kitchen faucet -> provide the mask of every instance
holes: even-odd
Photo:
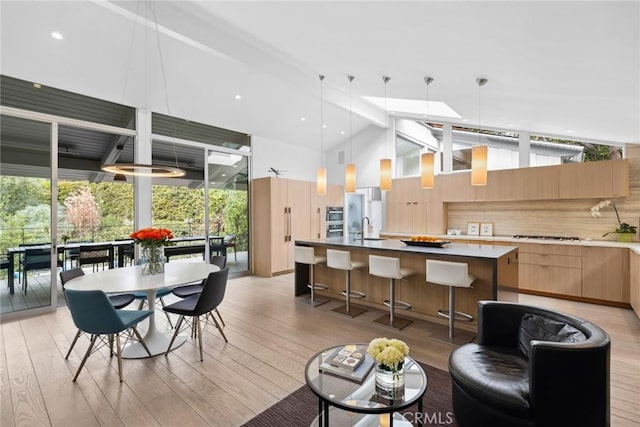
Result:
[[[365,233],[364,224],[365,220],[366,220],[368,227],[370,224],[370,219],[366,216],[364,216],[361,221],[361,238],[360,240],[363,244],[364,240]]]

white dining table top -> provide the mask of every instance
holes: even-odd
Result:
[[[142,266],[132,266],[101,271],[84,275],[71,280],[65,284],[65,289],[76,290],[101,290],[107,293],[116,293],[153,290],[167,287],[171,288],[205,279],[209,274],[220,270],[219,266],[203,262],[199,263],[187,262],[165,263],[165,273],[150,275],[142,275]]]

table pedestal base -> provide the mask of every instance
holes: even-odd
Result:
[[[152,356],[163,354],[166,352],[171,340],[172,334],[168,334],[157,332],[143,338]],[[150,357],[143,347],[139,342],[131,342],[125,346],[122,353],[122,357],[128,359],[133,359],[146,358]],[[185,336],[178,335],[174,341],[172,346],[172,350],[182,345],[187,341]]]

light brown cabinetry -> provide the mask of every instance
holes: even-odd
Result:
[[[498,170],[488,172],[487,185],[483,186],[476,186],[472,187],[474,192],[474,201],[490,201],[517,200],[522,197],[523,181],[520,176],[520,169],[508,169],[506,170]]]
[[[559,169],[559,199],[565,199],[627,196],[629,193],[629,185],[628,181],[629,171],[629,167],[628,160],[611,160],[561,165]]]
[[[632,307],[636,314],[640,317],[640,254],[633,251],[629,251],[630,253],[629,259],[630,267],[630,302]]]
[[[311,208],[310,183],[306,181],[301,181],[278,178],[260,178],[252,181],[252,236],[253,270],[256,275],[270,276],[275,273],[291,270],[294,266],[293,255],[293,247],[295,239],[309,239],[311,230],[310,223]]]
[[[558,199],[559,191],[559,170],[562,166],[545,166],[543,167],[533,167],[518,169],[515,180],[520,189],[518,200],[551,200]]]
[[[582,271],[581,246],[534,244],[518,244],[519,252],[519,288],[525,290],[538,291],[578,297],[582,295]]]
[[[419,178],[403,178],[393,180],[392,189],[387,195],[387,214],[386,231],[397,232],[403,232],[415,234],[427,232],[427,206],[425,190],[420,189]]]
[[[628,303],[630,302],[629,287],[629,248],[582,247],[582,296],[601,300]]]

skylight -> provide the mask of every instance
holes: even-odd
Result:
[[[424,117],[427,112],[426,104],[426,100],[405,99],[395,98],[387,98],[387,109],[393,113]],[[428,113],[429,117],[434,116],[452,119],[461,119],[462,117],[444,102],[436,101],[428,101]],[[377,97],[363,96],[364,99],[379,107],[384,109],[385,103],[385,98],[381,97]]]

